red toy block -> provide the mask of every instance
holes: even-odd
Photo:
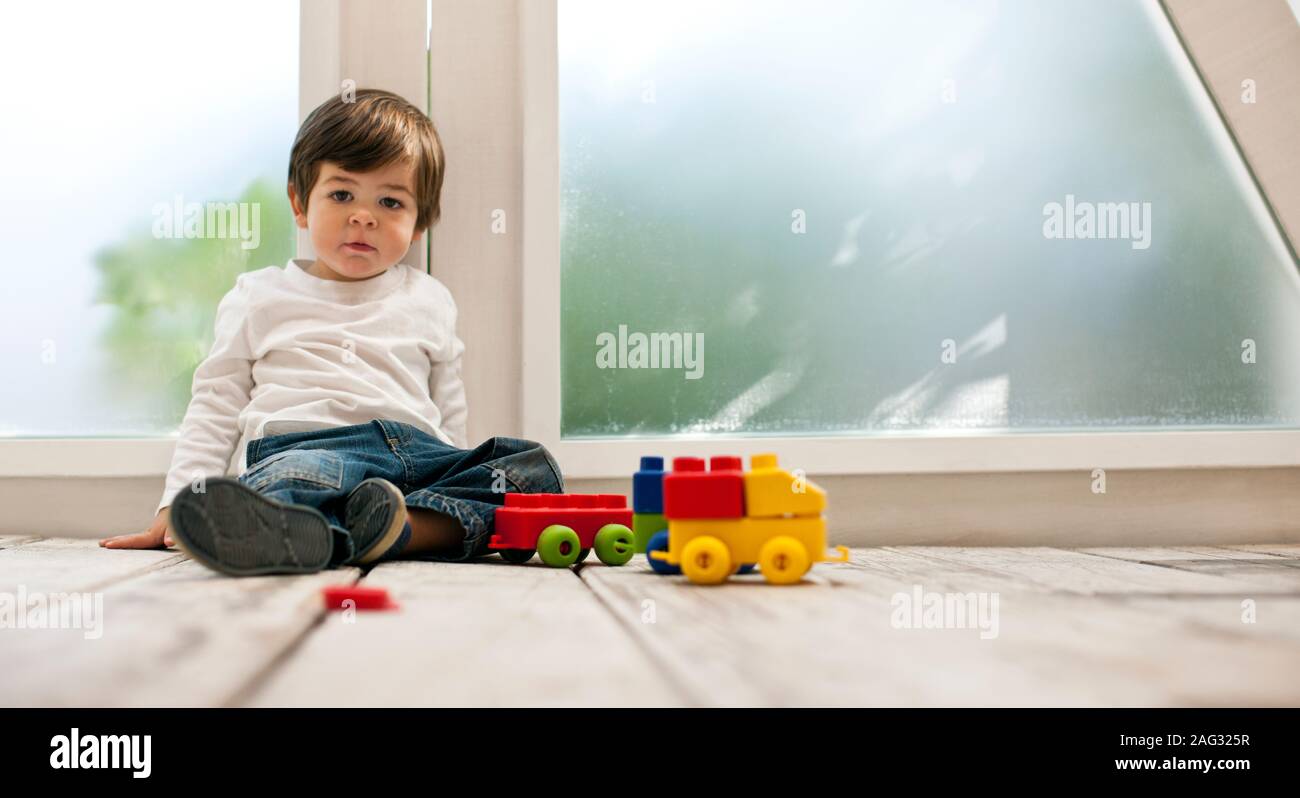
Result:
[[[663,485],[664,497],[664,516],[669,519],[737,518],[744,517],[744,476],[739,457],[720,456],[712,458],[710,471],[705,472],[703,459],[692,457],[674,458],[672,472],[665,476]]]
[[[351,608],[361,610],[377,610],[394,609],[398,606],[392,601],[386,589],[377,587],[349,586],[327,586],[322,590],[327,610],[338,610],[349,609],[343,604],[347,599],[354,602]]]
[[[487,547],[492,550],[527,550],[536,548],[538,536],[547,526],[560,525],[569,527],[577,534],[582,548],[592,548],[597,531],[609,524],[619,524],[631,528],[633,511],[627,506],[627,498],[619,494],[529,494],[507,493],[504,506],[495,509],[494,532]]]

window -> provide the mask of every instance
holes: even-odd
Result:
[[[17,4],[0,30],[0,68],[6,80],[6,123],[0,127],[0,149],[7,153],[2,208],[8,232],[5,302],[0,318],[8,387],[0,400],[0,434],[8,436],[153,436],[175,431],[189,402],[192,372],[210,347],[215,306],[240,272],[284,263],[293,251],[294,229],[285,194],[288,154],[298,124],[298,3],[233,0],[217,5],[158,2]]]
[[[669,2],[613,4],[589,0],[560,0],[558,7],[560,198],[561,434],[566,438],[688,434],[793,435],[1294,428],[1300,424],[1300,296],[1296,263],[1158,5],[1153,2],[1109,3],[1103,13],[1087,2]]]

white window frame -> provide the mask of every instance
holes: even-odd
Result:
[[[812,474],[875,474],[1055,471],[1096,468],[1149,469],[1300,466],[1300,429],[1234,429],[1036,433],[1026,432],[918,433],[823,437],[761,437],[720,434],[579,439],[561,438],[559,132],[558,107],[557,4],[554,0],[525,0],[520,3],[521,89],[524,128],[523,355],[522,407],[524,436],[545,443],[570,478],[627,476],[641,455],[656,454],[668,457],[773,451]],[[1163,42],[1186,82],[1202,87],[1196,98],[1199,112],[1211,119],[1219,114],[1159,4],[1148,0],[1149,13],[1158,15]],[[1215,141],[1238,181],[1247,186],[1255,214],[1271,214],[1226,128],[1214,125]],[[1274,247],[1292,258],[1280,230],[1274,229]]]
[[[381,14],[367,0],[300,0],[299,120],[341,87],[343,79],[355,79],[357,87],[379,86],[397,92],[424,109],[427,104],[427,0],[385,0]],[[155,437],[33,438],[0,439],[0,478],[61,477],[159,477],[158,494],[162,493],[162,479],[169,467],[177,438],[176,434]],[[427,269],[427,235],[407,253],[402,262]],[[305,231],[298,231],[298,257],[311,257],[310,241]]]

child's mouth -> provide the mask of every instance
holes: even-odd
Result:
[[[345,244],[345,248],[355,252],[370,252],[375,250],[375,248],[369,245],[362,243],[356,243],[350,242]]]

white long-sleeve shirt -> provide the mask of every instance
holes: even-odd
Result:
[[[180,429],[159,510],[170,504],[176,493],[200,476],[243,474],[247,443],[263,435],[366,423],[378,417],[416,426],[452,445],[465,449],[467,408],[461,373],[462,343],[455,333],[457,309],[451,294],[439,280],[401,263],[374,278],[353,282],[325,280],[307,273],[311,260],[290,260],[284,268],[273,266],[240,275],[217,308],[213,346],[193,375],[192,396]]]

